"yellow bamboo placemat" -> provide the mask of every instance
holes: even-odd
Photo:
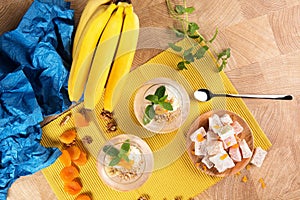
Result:
[[[129,200],[138,199],[141,195],[145,194],[149,195],[151,199],[158,200],[166,198],[171,200],[176,196],[180,196],[187,199],[196,195],[202,192],[222,179],[223,178],[212,177],[201,172],[192,164],[186,151],[185,135],[190,125],[200,114],[213,109],[226,109],[237,113],[246,120],[253,132],[254,138],[254,147],[260,146],[267,151],[272,145],[262,130],[245,104],[241,99],[233,99],[217,98],[205,103],[200,103],[193,99],[193,92],[201,87],[208,88],[214,91],[223,92],[238,93],[224,72],[218,73],[216,66],[215,60],[209,52],[201,59],[188,66],[188,70],[180,71],[176,71],[176,64],[180,61],[180,57],[170,50],[166,50],[143,65],[132,71],[127,78],[126,86],[122,90],[120,102],[116,107],[115,114],[119,129],[114,133],[105,133],[106,122],[99,117],[102,109],[102,104],[98,105],[94,112],[88,114],[91,120],[89,127],[77,128],[79,141],[88,135],[94,141],[90,144],[79,143],[81,147],[86,149],[89,153],[88,163],[84,166],[80,167],[80,179],[83,186],[82,193],[87,193],[91,195],[93,199],[109,199],[113,200],[118,199]],[[97,175],[96,160],[99,151],[103,143],[110,138],[121,133],[134,134],[142,138],[148,143],[154,154],[154,170],[151,176],[144,185],[136,190],[127,192],[119,192],[112,189],[105,185]],[[165,134],[154,134],[142,128],[134,117],[132,105],[135,91],[142,84],[147,81],[158,77],[164,77],[174,79],[185,88],[191,98],[190,112],[186,121],[179,130]],[[65,130],[74,127],[74,122],[72,118],[65,126],[59,126],[60,122],[66,114],[78,112],[82,107],[82,103],[67,112],[63,114],[55,120],[43,127],[43,135],[41,143],[45,146],[63,148],[57,137]],[[42,171],[59,200],[60,199],[74,199],[75,197],[68,194],[63,191],[63,182],[59,177],[59,173],[63,166],[58,159],[55,163]]]

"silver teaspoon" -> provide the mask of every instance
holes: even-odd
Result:
[[[292,100],[294,96],[290,95],[263,95],[245,94],[215,94],[210,91],[211,90],[205,89],[200,89],[194,92],[194,97],[198,100],[202,102],[204,102],[208,101],[214,97],[223,97],[242,98],[249,98],[262,99],[266,99],[285,100]]]

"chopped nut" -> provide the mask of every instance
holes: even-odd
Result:
[[[147,194],[143,194],[136,200],[150,200],[150,196]]]
[[[87,135],[82,138],[82,142],[85,144],[91,144],[93,141],[92,137]]]
[[[101,118],[107,120],[108,121],[113,119],[113,114],[111,112],[104,110],[103,109],[100,115]]]
[[[107,130],[110,132],[115,132],[117,129],[117,124],[114,120],[110,122],[107,124]]]
[[[70,119],[72,115],[71,113],[68,113],[62,120],[60,123],[60,126],[64,126]]]
[[[173,199],[176,200],[183,200],[183,196],[177,196]]]

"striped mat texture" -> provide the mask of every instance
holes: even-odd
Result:
[[[124,87],[120,89],[120,103],[116,104],[114,115],[118,124],[118,130],[113,133],[107,133],[105,127],[107,122],[100,118],[100,114],[102,110],[102,104],[97,105],[96,109],[88,115],[91,121],[89,126],[85,127],[77,128],[78,139],[77,139],[79,146],[87,151],[89,156],[87,164],[79,168],[80,172],[80,179],[83,187],[81,193],[88,193],[93,199],[106,200],[114,200],[118,199],[127,200],[133,200],[138,198],[143,195],[149,195],[150,198],[155,200],[172,199],[176,196],[180,196],[184,199],[188,199],[202,192],[211,186],[222,180],[222,178],[209,176],[199,171],[192,163],[186,151],[186,134],[191,123],[202,113],[216,109],[226,109],[234,112],[240,115],[247,122],[253,133],[255,147],[260,146],[267,151],[272,145],[262,130],[245,104],[242,99],[217,98],[205,103],[197,102],[193,97],[193,92],[200,88],[208,88],[214,92],[219,92],[238,93],[224,72],[219,73],[216,66],[216,61],[210,52],[206,53],[204,57],[187,66],[188,70],[178,71],[176,66],[181,58],[176,53],[171,50],[166,50],[129,73]],[[96,162],[98,153],[105,141],[121,133],[137,135],[145,140],[153,151],[154,159],[154,170],[146,183],[136,190],[132,191],[124,192],[115,191],[104,184],[99,177],[97,173]],[[133,108],[134,95],[137,89],[145,82],[158,77],[163,77],[175,80],[185,88],[190,98],[190,111],[186,121],[177,131],[165,134],[155,134],[147,131],[139,125],[134,115]],[[64,148],[58,138],[65,130],[75,127],[73,116],[66,125],[60,127],[60,123],[66,114],[79,112],[83,107],[82,102],[43,127],[42,145],[49,147],[53,147]],[[77,197],[65,193],[63,189],[63,181],[60,179],[59,174],[64,165],[58,160],[55,163],[42,171],[59,200],[74,199]],[[87,136],[91,137],[93,142],[89,144],[82,143],[82,139]],[[181,41],[181,45],[186,45],[185,41]]]

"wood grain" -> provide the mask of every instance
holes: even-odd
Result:
[[[245,99],[246,104],[260,125],[273,144],[262,167],[258,168],[253,167],[249,170],[243,170],[241,175],[227,177],[217,184],[197,196],[194,200],[207,199],[211,200],[228,199],[267,199],[287,199],[298,200],[300,196],[300,172],[298,166],[300,162],[300,132],[300,66],[300,0],[272,0],[268,1],[260,0],[201,0],[187,0],[187,6],[195,6],[196,10],[189,18],[200,25],[200,32],[208,38],[212,36],[216,28],[219,27],[219,35],[216,40],[214,46],[218,51],[230,47],[232,51],[232,57],[225,71],[229,78],[240,93],[294,94],[294,101],[253,100]],[[56,199],[50,187],[42,174],[38,172],[36,174],[18,179],[9,190],[8,200],[45,199]],[[135,10],[139,17],[142,28],[167,28],[176,24],[168,15],[164,0],[153,1],[149,0],[132,0]],[[33,0],[5,0],[0,2],[0,34],[6,31],[14,29]],[[134,62],[134,67],[137,67],[159,53],[162,49],[139,49]],[[77,21],[87,0],[70,0],[75,11]],[[139,41],[142,45],[158,40],[159,36],[147,34],[148,38],[140,37]],[[263,189],[258,181],[262,177],[267,187]],[[248,180],[245,184],[241,180],[243,176],[247,176]],[[159,46],[164,41],[158,41]]]

